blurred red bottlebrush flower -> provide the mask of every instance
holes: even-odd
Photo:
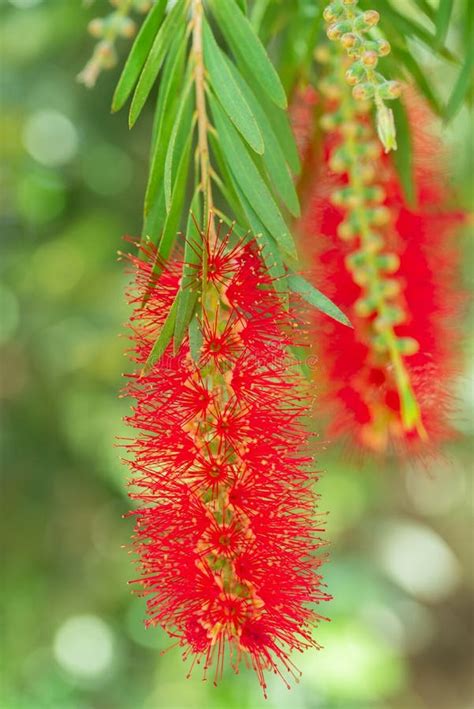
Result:
[[[252,243],[230,248],[227,237],[208,249],[208,269],[212,272],[203,299],[205,315],[200,325],[200,358],[191,353],[188,336],[175,354],[171,344],[147,374],[143,368],[177,293],[182,269],[176,262],[163,267],[160,277],[152,279],[153,252],[141,246],[141,257],[129,257],[137,276],[128,296],[135,307],[131,320],[132,358],[138,367],[124,393],[136,400],[128,423],[140,432],[130,444],[133,497],[142,505],[136,510],[135,545],[141,570],[140,584],[148,600],[149,625],[159,625],[184,648],[183,658],[193,657],[191,668],[202,660],[205,672],[214,665],[214,683],[221,677],[226,660],[237,673],[241,660],[254,669],[265,692],[264,671],[297,673],[288,653],[317,645],[310,630],[319,617],[310,605],[326,599],[318,572],[322,559],[314,554],[322,543],[315,528],[312,460],[304,451],[309,437],[300,420],[310,406],[297,367],[287,356],[291,315],[285,311],[261,265],[259,253]],[[142,308],[144,292],[150,295]],[[203,275],[196,272],[196,285]]]
[[[306,244],[316,260],[316,282],[348,315],[355,329],[348,329],[315,313],[323,394],[321,406],[325,405],[331,420],[329,433],[333,435],[345,433],[362,445],[382,452],[390,447],[396,451],[433,452],[434,445],[453,434],[448,421],[452,405],[449,389],[456,371],[460,341],[457,322],[461,299],[457,278],[458,250],[453,240],[463,214],[443,209],[446,198],[445,176],[440,166],[442,150],[438,139],[428,132],[432,120],[429,112],[417,98],[408,94],[408,112],[413,139],[414,181],[416,193],[416,207],[407,202],[391,155],[384,155],[372,129],[366,106],[354,102],[343,76],[338,80],[331,74],[321,86],[321,101],[325,112],[321,119],[323,134],[319,175],[315,173],[312,191],[301,222],[301,231],[307,235]]]

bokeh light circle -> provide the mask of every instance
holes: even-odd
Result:
[[[93,615],[78,615],[69,618],[61,625],[56,634],[54,641],[54,655],[59,665],[69,674],[75,677],[85,679],[94,679],[104,674],[112,665],[114,654],[114,646],[113,635],[107,624],[100,617]]]
[[[50,167],[62,165],[70,161],[76,153],[78,148],[78,135],[73,123],[63,114],[57,111],[47,110],[41,110],[32,114],[27,121],[23,131],[23,143],[27,151],[37,162]]]

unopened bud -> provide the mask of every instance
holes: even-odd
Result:
[[[88,27],[88,31],[93,37],[98,38],[102,37],[104,32],[104,21],[99,18],[94,18],[89,22]]]
[[[362,100],[366,100],[372,97],[374,93],[374,89],[372,85],[368,83],[360,84],[354,86],[352,91],[352,95],[357,101]]]
[[[323,14],[323,18],[326,22],[330,23],[335,21],[337,19],[337,15],[334,11],[331,5],[329,5],[324,9]]]
[[[140,13],[144,14],[148,12],[151,8],[152,4],[151,0],[134,0],[134,6],[136,10]]]
[[[348,32],[343,34],[341,38],[341,42],[342,46],[346,49],[350,49],[354,47],[360,43],[360,41],[356,34],[351,32]]]
[[[373,68],[377,65],[378,60],[378,56],[376,52],[374,51],[367,51],[362,54],[361,60],[364,65],[368,67]]]
[[[395,273],[399,269],[400,263],[400,259],[397,254],[391,253],[386,253],[378,256],[377,260],[377,264],[379,268],[387,273]]]
[[[357,316],[363,317],[367,317],[373,313],[375,309],[375,304],[370,299],[366,298],[360,298],[355,302],[354,309]]]
[[[397,149],[395,124],[392,110],[390,109],[384,104],[381,102],[377,104],[376,123],[378,135],[386,153]]]
[[[377,226],[384,226],[389,223],[391,217],[390,208],[383,206],[379,206],[374,209],[373,212],[372,222]]]
[[[390,53],[391,49],[389,42],[387,40],[381,39],[382,40],[377,40],[377,50],[380,57],[382,57],[386,56]]]
[[[363,18],[366,24],[372,27],[376,25],[377,25],[380,19],[380,14],[375,10],[368,10],[363,13]]]
[[[332,23],[334,24],[329,25],[326,32],[329,39],[332,41],[339,39],[341,37],[342,33],[337,23]]]
[[[327,132],[334,130],[337,126],[337,122],[332,114],[324,114],[320,119],[319,123],[322,129]]]
[[[127,38],[131,38],[135,35],[136,31],[136,25],[134,21],[127,17],[122,19],[120,30],[120,36]]]
[[[354,229],[352,225],[349,221],[343,221],[337,228],[337,233],[340,238],[345,241],[352,239],[355,235]]]
[[[415,354],[419,351],[419,344],[416,339],[409,337],[404,337],[397,340],[397,347],[401,354],[408,356]]]

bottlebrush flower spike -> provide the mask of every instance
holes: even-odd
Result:
[[[265,693],[265,671],[281,674],[284,669],[296,678],[297,671],[289,657],[291,651],[318,646],[312,636],[312,626],[320,617],[312,606],[327,597],[320,585],[318,549],[322,543],[315,528],[312,460],[304,450],[309,438],[300,420],[310,406],[295,362],[290,361],[286,349],[293,334],[293,317],[284,309],[261,265],[260,254],[252,242],[230,248],[227,237],[212,248],[206,243],[208,268],[211,273],[202,299],[205,315],[200,325],[202,340],[200,361],[193,361],[187,337],[175,355],[170,346],[146,375],[143,368],[177,293],[182,268],[174,261],[150,284],[154,254],[142,245],[140,257],[129,257],[137,276],[128,296],[135,307],[130,324],[136,370],[124,392],[136,400],[128,423],[140,432],[130,445],[133,497],[141,506],[136,510],[135,545],[141,571],[140,584],[147,599],[149,625],[162,627],[183,649],[183,659],[192,658],[191,669],[202,660],[205,675],[212,665],[216,684],[227,662],[237,673],[241,660],[254,669]],[[196,285],[203,278],[196,268]],[[150,294],[142,309],[144,292]]]
[[[456,281],[457,253],[452,237],[463,215],[443,210],[442,205],[446,194],[444,176],[436,159],[442,152],[439,142],[425,131],[431,116],[419,100],[410,100],[410,122],[414,136],[414,173],[418,202],[416,207],[407,203],[391,157],[382,155],[364,105],[354,101],[341,75],[334,71],[320,84],[325,113],[320,121],[326,136],[323,140],[321,174],[316,177],[301,225],[302,231],[311,237],[311,247],[318,264],[317,282],[348,314],[355,329],[343,328],[316,315],[325,401],[332,419],[330,434],[346,432],[364,446],[380,451],[392,447],[398,450],[432,451],[434,444],[450,436],[449,413],[452,407],[448,388],[456,371],[456,352],[460,349],[456,321],[461,299]]]

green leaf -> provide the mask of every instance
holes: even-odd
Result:
[[[288,116],[287,112],[274,106],[270,101],[267,101],[265,96],[258,94],[264,111],[271,124],[285,158],[293,174],[299,174],[301,170],[299,155],[295,139]],[[255,82],[250,84],[253,91],[257,93]]]
[[[230,61],[226,58],[230,70],[259,124],[264,140],[265,149],[262,158],[268,175],[278,194],[293,216],[300,217],[300,208],[298,196],[282,150],[273,130],[272,126],[265,113],[254,94],[240,74]]]
[[[183,40],[185,33],[181,33],[175,41],[168,55],[166,62],[160,87],[155,115],[155,121],[154,138],[152,142],[152,156],[144,203],[144,211],[147,216],[155,201],[159,190],[162,186],[166,153],[166,147],[169,142],[177,111],[179,100],[179,88],[184,80],[184,64],[186,44]]]
[[[142,232],[142,239],[149,238],[154,244],[158,243],[165,221],[167,215],[163,188],[161,184],[149,212],[145,215]]]
[[[414,36],[422,42],[432,51],[434,46],[435,36],[416,21],[405,15],[401,14],[392,8],[390,4],[385,0],[378,0],[378,9],[384,22],[382,30],[387,26],[391,26],[391,31],[395,30],[404,38]],[[457,63],[457,59],[450,50],[443,46],[438,49],[440,55],[449,61]]]
[[[436,16],[436,26],[435,47],[438,48],[444,44],[448,31],[452,12],[454,4],[454,0],[439,0],[439,4]]]
[[[188,0],[182,0],[175,5],[167,16],[160,28],[159,32],[156,36],[142,71],[132,101],[129,117],[129,124],[131,128],[134,125],[147,99],[160,70],[170,45],[178,29],[181,22],[184,22],[188,4]]]
[[[212,155],[218,168],[222,180],[213,175],[212,179],[217,185],[228,205],[231,209],[235,217],[239,219],[241,215],[241,210],[238,197],[233,186],[233,179],[223,155],[221,147],[215,134],[211,132],[208,137],[212,151]]]
[[[183,263],[183,273],[181,283],[181,296],[177,311],[174,333],[174,352],[178,351],[193,314],[199,290],[196,277],[198,272],[197,267],[201,260],[202,254],[202,234],[196,223],[200,224],[201,216],[200,192],[198,189],[193,198],[187,224]]]
[[[298,294],[311,305],[338,322],[347,326],[352,327],[351,323],[345,314],[326,296],[314,287],[299,274],[291,273],[287,279],[290,290]]]
[[[249,225],[255,239],[261,250],[261,254],[267,270],[273,281],[274,290],[279,293],[282,299],[282,303],[286,310],[289,308],[289,300],[287,294],[286,270],[277,245],[273,238],[260,220],[245,196],[239,189],[237,185],[234,186],[238,194]]]
[[[172,338],[179,299],[179,292],[178,292],[169,311],[168,315],[161,329],[157,339],[143,368],[143,374],[148,374],[151,370],[155,362],[159,360],[165,351]]]
[[[158,247],[158,251],[159,255],[163,260],[167,260],[171,252],[175,242],[182,212],[185,196],[192,141],[192,134],[190,134],[181,156],[175,181],[172,193],[170,208],[167,215],[160,241]]]
[[[241,189],[257,215],[277,242],[283,253],[287,254],[290,258],[297,259],[296,248],[288,228],[274,199],[269,189],[239,136],[211,94],[210,102],[215,124],[225,158],[236,183]]]
[[[435,16],[436,12],[434,8],[429,4],[428,0],[415,0],[416,4],[423,13],[435,24]]]
[[[298,1],[298,7],[287,24],[286,32],[283,33],[283,39],[279,52],[279,72],[281,80],[288,94],[292,93],[298,81],[307,81],[313,64],[314,49],[318,44],[323,23],[322,8],[312,0],[308,1]]]
[[[402,101],[394,101],[391,106],[394,116],[395,123],[397,130],[397,137],[398,149],[393,152],[393,160],[402,184],[405,196],[409,204],[413,206],[416,201],[416,195],[414,183],[413,166],[413,158],[411,130],[405,107]]]
[[[138,79],[141,70],[150,51],[153,41],[160,26],[166,9],[167,0],[157,0],[156,4],[151,9],[145,19],[135,40],[126,62],[114,93],[112,105],[112,111],[115,112],[122,108],[134,87]]]
[[[474,51],[472,43],[468,43],[468,47],[465,62],[459,74],[444,111],[444,117],[445,121],[450,121],[457,113],[460,109],[472,85],[473,81],[474,55]],[[474,35],[474,31],[471,31],[471,36]]]
[[[182,93],[176,117],[168,145],[164,168],[164,183],[165,199],[167,211],[169,211],[171,205],[173,173],[176,172],[176,163],[182,154],[184,146],[192,129],[194,102],[194,94],[191,90],[193,82],[189,81]]]
[[[255,32],[258,35],[261,27],[264,21],[265,14],[271,1],[272,0],[255,0],[251,12],[250,21]]]
[[[241,11],[234,0],[210,0],[213,13],[225,38],[235,55],[257,81],[261,88],[276,105],[286,109],[287,103],[286,95],[277,73],[270,61],[264,47],[248,19]]]
[[[399,74],[399,66],[402,65],[413,78],[418,88],[427,100],[437,115],[441,115],[441,107],[440,102],[426,78],[425,73],[413,56],[406,50],[395,44],[392,44],[392,56],[386,57],[387,66],[391,66],[393,75]]]
[[[198,362],[201,355],[201,351],[203,340],[202,334],[200,326],[198,319],[196,315],[194,315],[191,320],[189,327],[189,336],[190,350],[191,356],[194,362]]]
[[[261,154],[264,149],[263,139],[256,119],[233,77],[225,60],[225,56],[218,46],[208,24],[204,22],[204,44],[205,62],[209,75],[210,83],[217,97],[225,112],[241,134],[254,151]]]

